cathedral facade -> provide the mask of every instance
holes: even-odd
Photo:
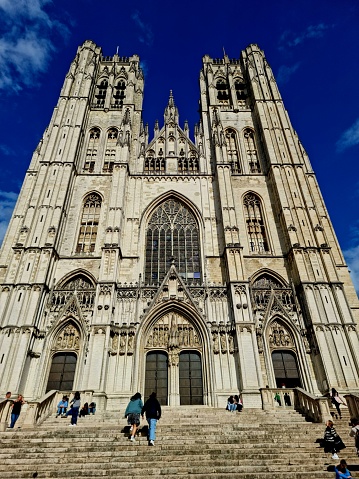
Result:
[[[359,391],[358,300],[314,174],[307,155],[290,122],[269,64],[257,45],[249,45],[238,59],[204,57],[200,78],[200,116],[192,141],[186,121],[182,129],[172,92],[165,109],[163,126],[156,123],[152,140],[142,118],[144,80],[138,57],[104,57],[100,47],[88,40],[79,49],[64,82],[52,119],[32,158],[0,254],[0,392],[21,392],[28,399],[38,399],[49,391],[92,391],[102,409],[119,409],[136,390],[146,395],[155,390],[162,404],[224,406],[228,394],[241,393],[245,406],[261,407],[261,388],[300,387],[315,395],[326,394],[332,386],[342,391]]]

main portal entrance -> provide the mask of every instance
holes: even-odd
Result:
[[[179,382],[180,404],[183,405],[203,405],[203,395],[202,372],[202,363],[200,354],[196,351],[186,351],[180,353],[179,364]]]
[[[145,347],[145,370],[144,391],[146,399],[152,392],[156,392],[157,397],[161,404],[174,406],[185,405],[204,405],[203,390],[203,366],[202,361],[203,347],[200,333],[195,323],[177,313],[173,312],[160,317],[147,332]]]

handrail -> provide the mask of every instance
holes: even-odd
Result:
[[[40,425],[53,413],[56,411],[58,403],[65,393],[70,398],[75,393],[53,390],[51,390],[38,400],[36,401],[29,401],[27,404],[27,408],[23,412],[23,417],[20,416],[21,422],[21,426],[24,428],[28,428]],[[83,403],[92,401],[93,391],[91,390],[87,390],[85,391],[80,391],[81,399]]]
[[[11,408],[13,401],[9,399],[4,399],[0,401],[0,431],[5,431],[6,428],[9,423],[10,419],[11,412]]]
[[[264,410],[282,409],[287,407],[292,407],[303,415],[308,419],[314,422],[324,423],[331,417],[330,412],[328,398],[324,397],[318,397],[301,388],[297,387],[293,389],[283,388],[261,388],[262,404]]]
[[[359,394],[357,393],[350,393],[344,395],[349,411],[350,417],[353,418],[359,418]]]

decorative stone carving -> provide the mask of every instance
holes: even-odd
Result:
[[[79,332],[73,324],[69,324],[59,332],[56,339],[55,344],[55,348],[53,349],[60,350],[65,350],[69,349],[74,350],[79,350],[80,336]]]
[[[153,325],[148,334],[146,345],[147,348],[170,348],[177,347],[181,348],[186,347],[197,348],[201,347],[201,343],[200,336],[194,325],[184,318],[176,314],[172,313],[172,314],[164,316]]]
[[[294,342],[292,337],[290,333],[282,323],[277,321],[273,321],[269,328],[269,342],[271,349],[280,347],[289,348],[294,348]]]

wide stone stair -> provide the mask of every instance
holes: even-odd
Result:
[[[289,479],[333,478],[333,467],[338,461],[331,460],[331,454],[325,454],[316,440],[323,437],[324,425],[306,422],[300,414],[289,408],[277,408],[273,411],[245,409],[240,413],[205,407],[181,406],[176,408],[163,406],[163,416],[157,427],[155,447],[149,447],[146,436],[146,422],[135,443],[129,441],[126,421],[121,413],[105,412],[79,419],[77,427],[69,427],[70,419],[50,417],[39,427],[32,429],[15,429],[0,433],[0,477],[33,478],[85,479],[103,477],[137,479],[144,477],[171,479],[178,478],[191,479]],[[340,458],[345,458],[350,466],[354,465],[353,476],[359,478],[359,472],[355,473],[358,462],[353,439],[348,436],[349,414],[343,410],[343,420],[334,420],[337,430],[348,447],[340,454]]]

